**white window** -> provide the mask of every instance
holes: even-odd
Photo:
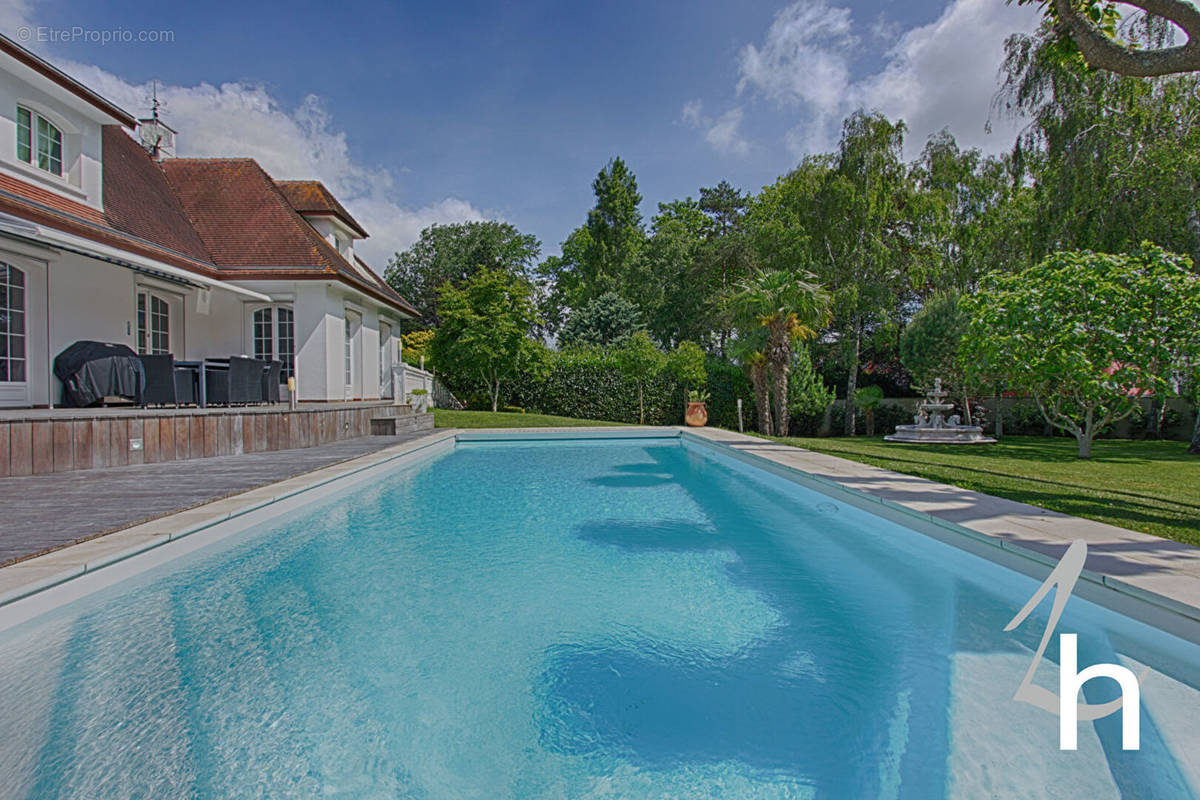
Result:
[[[22,383],[26,381],[26,355],[25,322],[26,302],[25,291],[26,285],[25,274],[15,267],[0,261],[0,382]]]
[[[147,290],[140,290],[137,294],[137,349],[140,354],[167,354],[171,352],[170,341],[170,303],[165,298]]]
[[[252,317],[252,336],[254,357],[263,360],[278,360],[283,362],[280,377],[281,383],[286,383],[288,378],[294,376],[295,347],[294,310],[287,306],[268,306],[255,310]]]
[[[40,115],[22,106],[17,107],[17,156],[19,160],[29,163],[56,176],[62,176],[63,144],[63,135],[59,128]]]

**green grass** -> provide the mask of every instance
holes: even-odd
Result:
[[[1096,440],[1091,460],[1078,460],[1074,438],[1008,437],[998,444],[970,446],[893,444],[879,438],[787,438],[780,441],[807,449],[1123,527],[1200,546],[1200,458],[1186,454],[1186,442]]]
[[[613,426],[621,423],[580,419],[550,415],[525,413],[475,411],[464,411],[434,408],[435,427],[474,428],[509,428]]]

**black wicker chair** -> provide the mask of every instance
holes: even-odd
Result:
[[[221,359],[210,359],[203,362],[206,400],[208,405],[227,405],[231,404],[230,379],[230,370],[227,360]]]
[[[176,399],[177,405],[198,405],[199,401],[199,370],[192,366],[180,366],[177,362],[173,368]]]
[[[263,402],[264,396],[262,381],[262,375],[266,362],[257,359],[242,357],[231,357],[229,373],[230,399],[231,404],[250,404]]]
[[[278,361],[268,361],[263,372],[263,390],[264,402],[274,404],[280,403],[280,379],[282,367],[282,362]]]
[[[141,402],[141,406],[156,405],[178,405],[173,355],[169,354],[149,355],[143,354],[138,357],[142,364],[146,380]]]

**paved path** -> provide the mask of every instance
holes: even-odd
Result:
[[[371,436],[307,448],[110,468],[4,478],[0,482],[0,566],[105,533],[366,454],[424,435],[428,432],[402,436]]]
[[[1200,548],[1099,522],[1085,519],[816,452],[719,429],[707,428],[691,430],[697,435],[840,484],[849,488],[902,505],[911,509],[1023,547],[1058,560],[1075,539],[1084,539],[1088,545],[1087,569],[1128,586],[1161,595],[1196,609],[1188,615],[1200,615]]]

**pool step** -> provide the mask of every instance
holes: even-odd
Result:
[[[430,430],[434,429],[434,418],[432,413],[419,413],[410,406],[400,405],[394,407],[394,413],[384,416],[376,416],[371,418],[371,434],[389,436]]]

